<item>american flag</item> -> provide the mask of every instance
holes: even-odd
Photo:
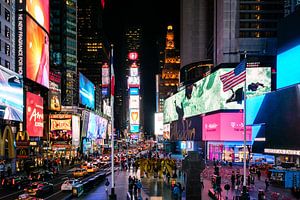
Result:
[[[220,79],[223,84],[223,91],[225,92],[231,89],[237,85],[241,83],[246,80],[246,60],[244,59],[243,61],[239,63],[239,64],[235,69],[220,76]]]
[[[111,81],[110,79],[111,83],[111,97],[114,97],[115,87],[115,75],[114,71],[113,62],[114,61],[113,58],[113,48],[112,46],[111,53],[111,58],[110,62],[111,68]]]

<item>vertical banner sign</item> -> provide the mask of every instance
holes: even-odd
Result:
[[[28,92],[26,94],[26,127],[27,131],[31,137],[42,137],[43,135],[43,127],[44,129],[43,122],[44,118],[43,111],[43,98],[38,95]]]
[[[50,71],[50,75],[49,80],[50,80],[48,96],[48,108],[49,110],[60,111],[61,109],[61,76],[60,72],[58,72]]]
[[[26,52],[25,45],[24,35],[25,29],[25,15],[21,13],[18,13],[17,16],[17,36],[16,40],[17,44],[16,52],[17,58],[17,68],[16,70],[18,74],[23,75],[23,69],[25,60],[25,56],[24,56]]]
[[[80,144],[80,117],[78,116],[72,115],[72,145],[78,147]]]

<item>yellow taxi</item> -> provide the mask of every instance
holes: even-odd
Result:
[[[80,169],[76,169],[73,173],[73,175],[75,178],[82,177],[86,176],[88,173],[86,169],[82,168]]]
[[[91,165],[87,167],[87,172],[89,173],[93,173],[99,171],[99,168],[98,167],[94,165]]]

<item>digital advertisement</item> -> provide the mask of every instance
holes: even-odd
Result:
[[[49,0],[25,0],[26,2],[26,10],[40,25],[44,28],[45,28],[48,33],[50,32],[50,28],[49,23],[50,25],[49,16]]]
[[[136,108],[136,109],[140,108],[140,100],[138,95],[132,95],[131,97],[130,95],[129,102],[129,108]]]
[[[139,75],[138,72],[138,68],[130,68],[130,76],[134,77]]]
[[[90,139],[106,139],[107,128],[108,124],[108,120],[102,117],[91,112],[90,111],[89,118],[89,122],[88,126],[87,135],[86,137]]]
[[[98,120],[99,120],[98,130],[98,134],[97,138],[104,139],[106,139],[106,135],[107,131],[108,120],[104,118],[99,116]]]
[[[130,109],[130,124],[133,124],[138,125],[140,121],[140,116],[139,116],[140,114],[138,109]]]
[[[49,116],[50,120],[50,132],[49,137],[52,144],[52,145],[59,146],[67,146],[72,144],[72,115],[68,114],[54,114]]]
[[[43,135],[43,131],[44,127],[43,122],[44,122],[43,103],[43,98],[38,95],[28,92],[26,94],[26,129],[29,134],[29,136],[34,137],[42,137]]]
[[[48,108],[49,110],[60,111],[61,109],[61,74],[58,72],[50,71],[49,82],[48,102]]]
[[[110,80],[109,67],[107,63],[106,63],[102,65],[102,87],[104,87],[104,88],[109,86],[110,82]]]
[[[154,117],[155,127],[155,135],[163,135],[164,131],[163,118],[163,113],[155,113]]]
[[[49,88],[49,38],[45,31],[36,24],[30,17],[26,17],[26,77],[31,80],[48,88]]]
[[[80,104],[84,105],[90,108],[94,109],[95,103],[95,88],[94,84],[83,75],[84,74],[79,73],[79,100]]]
[[[128,79],[128,87],[130,88],[135,87],[139,88],[140,86],[140,77],[138,76],[129,76]]]
[[[163,137],[164,139],[169,140],[170,138],[170,124],[164,124],[163,127],[164,128],[163,133]]]
[[[132,95],[139,95],[139,88],[129,88],[129,94]]]
[[[139,131],[139,125],[135,125],[131,124],[130,127],[130,132],[133,133],[138,133]]]
[[[244,128],[243,113],[219,113],[215,114],[209,115],[203,117],[202,134],[202,140],[205,141],[243,141],[244,139]],[[251,142],[252,138],[252,127],[247,127],[246,132],[246,140]]]
[[[21,76],[14,72],[4,67],[0,66],[0,118],[2,119],[18,121],[23,121],[23,109],[24,105],[23,98],[23,79]]]
[[[222,109],[243,109],[243,87],[244,83],[241,83],[230,90],[223,92],[223,86],[219,76],[232,70],[233,68],[225,69],[220,69],[190,86],[186,86],[185,89],[166,99],[164,105],[164,123],[166,123],[180,119],[214,111]],[[247,68],[246,82],[247,88],[247,98],[250,98],[261,95],[267,92],[271,91],[271,68]]]
[[[77,147],[80,146],[80,117],[75,115],[72,115],[72,145],[77,146]]]

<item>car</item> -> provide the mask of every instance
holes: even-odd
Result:
[[[48,181],[53,179],[54,177],[54,176],[53,172],[46,170],[39,170],[41,171],[36,171],[32,172],[29,176],[29,179],[33,181]]]
[[[108,162],[110,160],[110,156],[106,155],[102,156],[102,161],[104,162]]]
[[[99,171],[99,168],[98,167],[94,165],[91,165],[87,167],[87,172],[89,173],[93,173]]]
[[[26,187],[30,182],[29,178],[25,176],[10,176],[12,177],[7,177],[3,179],[2,178],[1,184],[3,188],[11,188],[20,190],[22,188]]]
[[[28,187],[24,189],[24,192],[30,194],[28,195],[33,196],[40,197],[44,195],[53,193],[54,188],[53,184],[47,182],[37,181],[32,183],[28,186]]]
[[[80,168],[81,169],[76,169],[73,173],[73,175],[75,178],[82,177],[86,176],[88,173],[86,169]]]
[[[30,196],[28,193],[23,193],[25,194],[22,194],[18,196],[18,200],[43,200],[43,199]]]
[[[68,179],[70,180],[65,180],[61,186],[61,190],[64,191],[71,191],[73,186],[79,183],[81,183],[81,181],[77,179]]]

